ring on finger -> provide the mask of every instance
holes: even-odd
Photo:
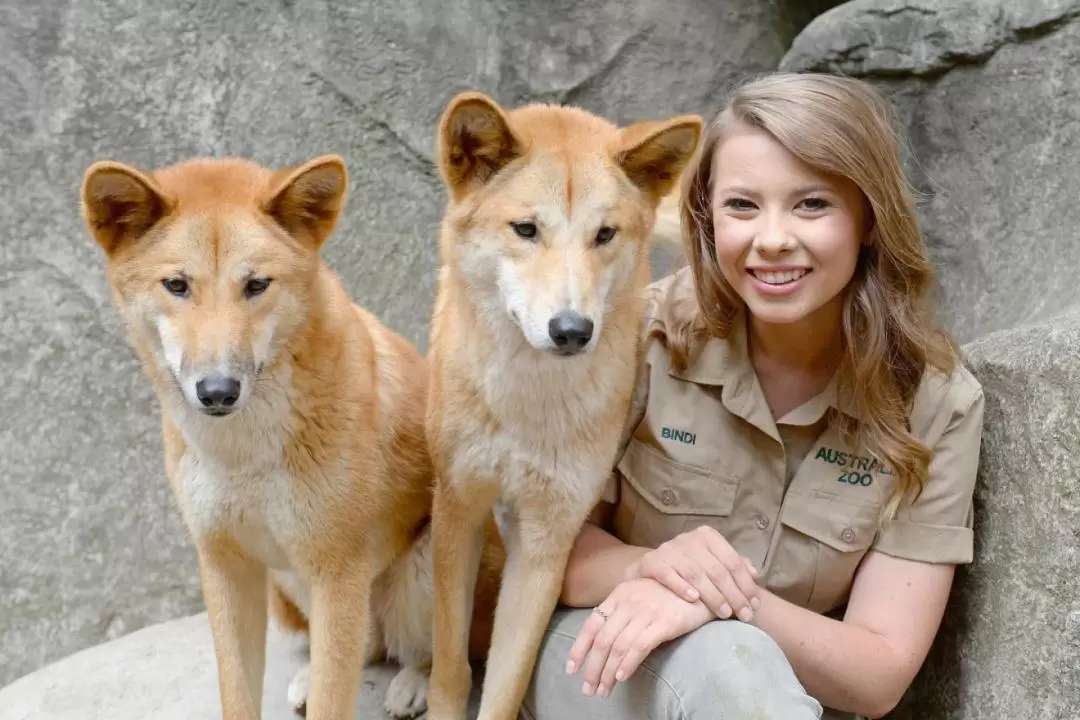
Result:
[[[603,610],[598,606],[593,607],[593,612],[601,616],[606,623],[610,616]]]

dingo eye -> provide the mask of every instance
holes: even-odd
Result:
[[[536,224],[532,222],[512,222],[511,225],[517,235],[522,238],[531,240],[536,238],[538,231]]]
[[[246,297],[250,298],[261,294],[266,291],[271,281],[267,278],[255,278],[247,281],[244,288],[244,293]]]
[[[612,240],[616,233],[616,229],[609,226],[604,226],[597,231],[596,238],[596,245],[604,245]]]
[[[189,286],[187,281],[182,278],[169,278],[162,280],[162,283],[168,292],[177,297],[186,297],[189,293]]]

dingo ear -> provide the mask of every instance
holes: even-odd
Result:
[[[124,242],[138,239],[171,210],[174,204],[151,178],[133,168],[119,162],[103,161],[92,164],[85,173],[81,189],[81,206],[83,218],[96,241],[110,257]]]
[[[261,208],[292,236],[318,249],[325,241],[335,227],[346,198],[348,179],[345,162],[338,155],[323,155],[294,168],[287,168],[277,171],[271,180]]]
[[[680,174],[695,152],[703,129],[703,119],[696,115],[685,115],[658,122],[654,121],[643,121],[623,128],[620,133],[620,147],[615,156],[616,161],[634,184],[650,195],[657,202],[672,190]]]
[[[457,95],[446,108],[440,122],[438,138],[438,158],[443,177],[455,201],[486,182],[500,169],[524,152],[523,144],[510,127],[508,119],[496,102],[480,92],[465,92]]]

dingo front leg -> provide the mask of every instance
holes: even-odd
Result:
[[[533,671],[539,647],[559,598],[567,561],[581,522],[572,517],[554,527],[551,520],[554,516],[549,509],[518,507],[516,521],[510,524],[506,563],[495,613],[493,636],[489,653],[478,720],[516,720]]]
[[[464,491],[449,485],[441,479],[436,485],[432,515],[433,593],[433,653],[428,695],[428,717],[432,720],[464,720],[471,688],[471,668],[469,664],[468,650],[475,589],[483,545],[483,528],[486,515],[490,512],[494,497],[482,487],[468,486],[468,497],[463,497]]]
[[[344,567],[321,568],[312,581],[310,633],[310,669],[309,690],[306,705],[306,717],[310,720],[349,720],[353,717],[357,693],[361,683],[370,626],[370,597],[375,574],[374,563],[356,560]]]
[[[267,616],[266,571],[262,564],[244,555],[236,544],[226,539],[197,541],[200,578],[216,655],[223,720],[256,720],[260,717],[265,659]]]

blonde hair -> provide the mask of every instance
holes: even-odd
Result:
[[[675,322],[666,329],[672,363],[682,368],[707,337],[726,336],[736,312],[743,311],[743,302],[723,277],[716,258],[711,207],[713,159],[726,130],[739,123],[765,131],[799,159],[822,172],[851,180],[860,190],[870,214],[869,241],[863,248],[847,290],[843,310],[844,354],[838,372],[838,392],[849,393],[861,421],[841,415],[841,430],[849,441],[870,440],[871,451],[896,475],[897,486],[881,517],[887,523],[907,494],[919,495],[927,477],[932,452],[911,434],[908,422],[911,401],[928,365],[948,375],[958,361],[959,352],[953,337],[936,323],[931,295],[932,273],[915,212],[912,191],[905,178],[888,104],[869,84],[856,79],[813,73],[776,73],[741,86],[710,125],[683,178],[680,203],[684,249],[694,281],[695,295],[672,307]]]

